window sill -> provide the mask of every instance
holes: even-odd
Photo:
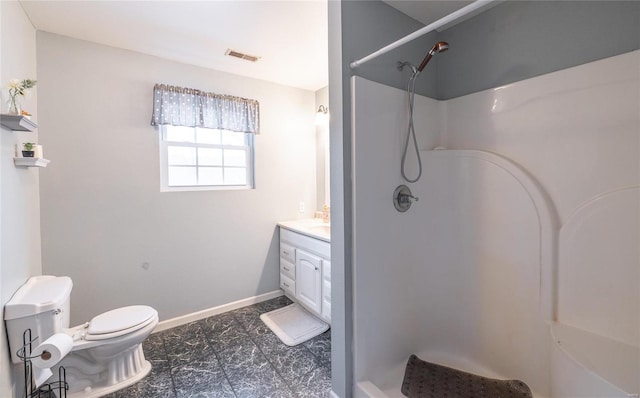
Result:
[[[191,186],[169,187],[161,187],[160,192],[179,192],[202,191],[219,191],[242,190],[250,190],[255,188],[247,185],[242,186]]]

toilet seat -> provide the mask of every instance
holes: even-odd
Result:
[[[95,317],[90,321],[85,333],[84,339],[90,341],[109,339],[131,333],[143,328],[156,320],[158,315],[156,310],[149,306],[138,305],[134,306],[129,306],[120,308],[106,312]]]

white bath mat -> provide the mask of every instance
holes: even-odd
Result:
[[[260,317],[265,324],[278,336],[283,343],[289,346],[294,346],[304,342],[324,332],[329,329],[329,325],[305,310],[299,304],[295,303],[290,305],[261,315]]]

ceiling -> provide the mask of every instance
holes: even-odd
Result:
[[[190,64],[314,91],[328,85],[328,33],[327,0],[302,0],[280,1],[269,0],[189,1],[40,1],[20,0],[20,3],[36,29]],[[385,2],[426,25],[466,5],[471,1],[387,0]],[[228,49],[261,57],[254,63],[224,55]]]
[[[446,0],[435,1],[433,0],[383,0],[384,2],[425,25],[425,26],[473,2],[474,1]]]

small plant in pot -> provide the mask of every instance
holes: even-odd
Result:
[[[35,151],[33,150],[35,145],[37,144],[33,143],[30,143],[28,142],[23,144],[24,149],[22,152],[23,157],[34,157],[34,155]]]

